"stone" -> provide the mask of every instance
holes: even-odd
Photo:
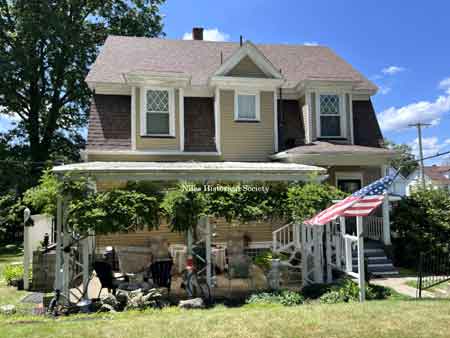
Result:
[[[205,307],[203,300],[204,299],[198,298],[195,298],[187,300],[181,301],[180,301],[178,306],[179,308],[190,309],[201,309]]]
[[[108,294],[101,297],[101,302],[102,304],[106,304],[112,306],[113,308],[117,308],[119,304],[119,303],[117,299],[114,295],[110,294]]]
[[[14,305],[8,304],[9,305],[4,305],[0,306],[0,314],[7,315],[11,315],[16,313],[16,307]]]
[[[99,312],[116,312],[113,306],[112,306],[108,304],[102,304],[99,310]]]

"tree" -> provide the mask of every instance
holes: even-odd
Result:
[[[101,45],[105,40],[108,34],[153,37],[162,35],[162,17],[158,10],[164,0],[38,0],[0,0],[0,114],[18,115],[19,121],[16,128],[29,145],[29,158],[35,162],[43,162],[49,159],[52,148],[62,144],[54,141],[64,138],[72,141],[65,143],[71,145],[79,143],[79,131],[87,122],[89,101],[91,93],[84,81],[90,66],[94,61]]]
[[[399,153],[399,157],[391,161],[390,165],[396,169],[400,169],[400,173],[405,177],[409,175],[417,168],[418,164],[413,153],[412,154],[412,149],[409,145],[405,144],[397,144],[391,141],[387,140],[385,142],[385,146],[390,149],[395,150]]]

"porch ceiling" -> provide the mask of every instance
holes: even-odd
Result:
[[[182,162],[91,162],[63,165],[54,167],[53,172],[60,176],[69,173],[75,176],[87,176],[99,180],[143,180],[166,181],[174,180],[185,181],[204,181],[208,180],[233,181],[321,181],[327,178],[326,169],[319,167],[293,163],[267,162],[198,162],[190,161]]]

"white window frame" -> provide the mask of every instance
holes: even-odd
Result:
[[[235,90],[234,93],[234,120],[237,121],[254,121],[259,122],[261,117],[260,110],[260,93],[259,91],[251,90]],[[255,96],[255,117],[254,119],[248,118],[241,118],[239,117],[238,104],[238,95]]]
[[[140,121],[141,136],[162,137],[175,137],[175,88],[161,87],[141,87],[141,91],[140,93],[141,97]],[[169,133],[165,134],[151,134],[147,132],[147,91],[149,90],[168,91],[169,97]]]
[[[345,98],[345,93],[338,92],[334,91],[316,91],[316,116],[317,132],[318,138],[331,139],[339,139],[343,138],[347,139],[346,128],[346,123],[347,123],[346,119]],[[321,120],[320,118],[321,116],[320,97],[325,95],[331,95],[339,97],[339,106],[340,128],[340,135],[336,136],[332,136],[322,135],[321,130]]]

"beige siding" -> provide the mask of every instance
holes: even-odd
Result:
[[[190,156],[184,155],[137,155],[115,154],[92,154],[88,156],[88,161],[108,161],[112,162],[117,161],[135,161],[139,162],[160,161],[189,161],[193,160],[198,161],[216,161],[220,160],[220,156],[214,155],[209,156],[189,155]]]
[[[179,91],[175,89],[175,133],[176,137],[165,138],[149,137],[141,137],[140,126],[140,120],[141,108],[140,104],[141,100],[141,93],[140,88],[136,88],[135,102],[136,122],[136,150],[179,150]]]
[[[261,222],[252,222],[241,224],[237,222],[227,223],[224,219],[212,219],[211,222],[216,224],[214,243],[226,243],[230,235],[237,232],[249,238],[250,243],[261,242],[270,242],[272,239],[272,232],[282,226],[285,222],[281,221]],[[156,236],[164,238],[168,240],[170,244],[185,244],[185,238],[184,234],[170,231],[167,223],[163,222],[157,230],[146,230],[121,234],[116,234],[97,236],[97,246],[102,247],[110,245],[113,246],[144,246],[148,245],[149,239]]]
[[[250,57],[246,56],[226,75],[230,76],[241,77],[265,78],[267,78],[267,75],[252,61]]]
[[[274,111],[273,92],[260,92],[260,98],[261,120],[258,122],[238,122],[234,120],[234,91],[230,90],[220,90],[220,97],[221,133],[222,152],[224,160],[239,161],[267,161],[269,155],[273,154],[274,150],[273,137],[274,139]]]

